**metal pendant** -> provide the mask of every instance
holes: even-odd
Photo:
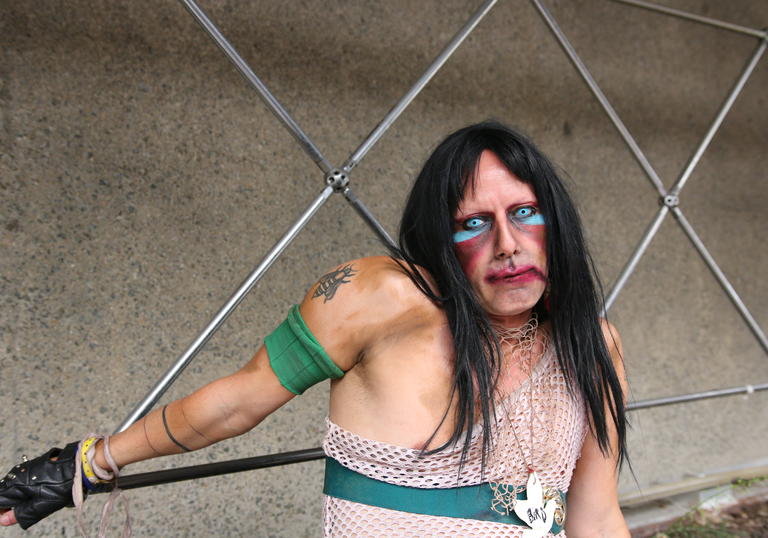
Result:
[[[533,470],[529,475],[526,488],[526,500],[519,499],[516,503],[514,509],[517,516],[531,528],[525,529],[523,532],[523,538],[542,538],[550,531],[554,522],[554,517],[557,504],[555,500],[551,499],[545,502],[542,486],[535,472]]]

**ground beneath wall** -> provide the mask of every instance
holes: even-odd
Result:
[[[754,503],[737,506],[718,512],[694,511],[676,521],[663,531],[652,535],[653,538],[721,538],[732,537],[755,538],[768,538],[768,501],[762,501]]]

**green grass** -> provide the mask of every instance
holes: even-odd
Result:
[[[724,522],[713,520],[711,513],[701,510],[694,510],[680,518],[664,531],[656,534],[653,538],[722,538],[747,537],[749,534],[729,528]]]

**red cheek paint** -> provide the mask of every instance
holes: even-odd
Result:
[[[469,277],[479,262],[485,246],[489,239],[489,233],[482,233],[475,237],[455,244],[455,247],[458,260],[465,274]]]

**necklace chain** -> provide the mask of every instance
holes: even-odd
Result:
[[[523,384],[528,382],[528,405],[530,406],[528,430],[529,462],[508,408],[512,402],[508,402],[506,397],[500,399],[500,404],[505,414],[514,438],[514,443],[518,449],[521,459],[526,465],[527,474],[533,472],[536,461],[535,450],[534,425],[535,412],[533,398],[534,392],[533,366],[535,357],[542,357],[547,347],[546,335],[538,331],[539,325],[535,312],[527,323],[517,328],[511,328],[497,326],[493,327],[501,348],[503,359],[502,377],[509,375],[509,370],[517,365],[524,376]],[[502,477],[510,475],[509,471],[503,472],[505,455],[500,453],[493,457],[496,474],[501,482],[491,481],[489,484],[494,494],[491,508],[499,514],[506,515],[513,513],[519,493],[525,489],[525,485],[506,480]],[[505,439],[498,438],[494,452],[499,452],[499,445],[505,444]]]

